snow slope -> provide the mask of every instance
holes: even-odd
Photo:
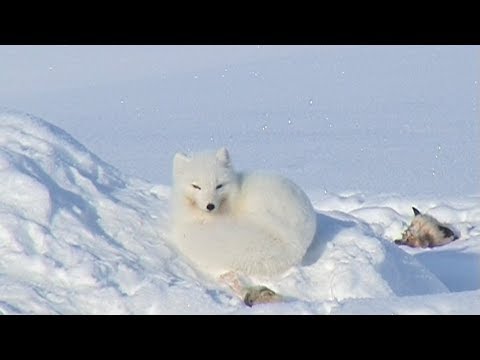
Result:
[[[289,298],[285,303],[247,308],[224,288],[204,280],[178,255],[168,240],[169,188],[124,175],[92,153],[61,129],[33,116],[3,109],[0,114],[0,311],[5,314],[142,314],[191,313],[195,314],[296,313],[304,314],[357,313],[480,313],[480,268],[480,205],[478,197],[465,197],[441,201],[437,199],[384,196],[369,197],[359,194],[309,193],[317,211],[318,233],[302,264],[283,276],[266,284]],[[461,240],[441,248],[421,250],[400,248],[391,242],[398,236],[411,218],[411,205],[453,224],[461,234]]]

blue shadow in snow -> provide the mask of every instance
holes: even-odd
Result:
[[[424,251],[413,256],[426,267],[442,281],[450,290],[455,292],[476,290],[480,289],[480,256],[475,254],[461,252],[461,249],[454,249],[448,250],[442,249],[442,251]]]
[[[317,213],[316,216],[317,224],[317,228],[315,236],[302,261],[302,266],[308,266],[313,264],[318,261],[324,250],[328,242],[333,240],[338,233],[343,230],[358,225],[358,224],[352,221],[341,220],[323,214]]]

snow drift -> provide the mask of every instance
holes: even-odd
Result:
[[[408,201],[388,197],[366,201],[357,195],[339,196],[333,195],[312,197],[317,213],[318,232],[301,265],[292,269],[288,273],[266,285],[288,297],[287,303],[262,305],[250,309],[219,285],[205,282],[177,253],[168,240],[169,188],[126,176],[100,159],[62,130],[36,117],[11,111],[1,111],[0,119],[0,311],[5,314],[160,314],[298,313],[317,314],[363,312],[374,312],[376,302],[380,301],[382,311],[390,311],[403,304],[400,297],[442,300],[451,298],[451,291],[471,291],[473,297],[480,286],[474,284],[480,275],[473,275],[472,269],[478,264],[480,209],[476,200],[436,207],[425,200],[416,204],[422,210],[433,209],[432,214],[452,217],[463,236],[454,247],[422,250],[401,248],[391,243],[410,219]],[[455,256],[471,255],[470,274],[458,283],[455,272],[444,270],[439,264],[456,261]],[[454,256],[441,255],[454,250]],[[480,310],[477,300],[473,309]]]

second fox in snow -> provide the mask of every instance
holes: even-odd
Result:
[[[406,245],[412,247],[419,247],[424,248],[441,246],[449,243],[459,238],[458,235],[445,225],[440,223],[436,219],[429,215],[420,213],[420,211],[413,207],[414,217],[410,225],[402,235],[402,239],[395,240],[395,243],[399,245]]]

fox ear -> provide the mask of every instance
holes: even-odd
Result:
[[[419,210],[414,207],[412,207],[415,217],[416,216],[421,214]]]
[[[217,160],[221,162],[224,166],[229,166],[231,161],[229,153],[226,147],[222,147],[217,151],[216,156]]]
[[[176,153],[174,157],[173,164],[174,175],[175,174],[181,173],[185,165],[189,162],[190,162],[190,158],[186,155],[182,153]]]

